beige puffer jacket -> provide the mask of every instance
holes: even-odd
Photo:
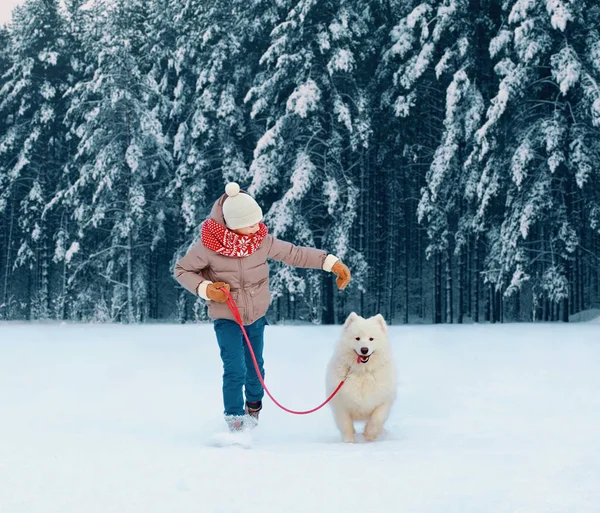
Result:
[[[189,291],[208,301],[208,314],[211,319],[235,319],[226,303],[220,303],[209,300],[206,296],[206,288],[209,283],[221,281],[230,285],[231,293],[237,304],[245,325],[251,324],[264,315],[269,307],[271,297],[269,289],[269,270],[267,259],[271,258],[295,267],[322,269],[330,272],[338,258],[323,251],[313,248],[296,246],[268,234],[263,241],[259,249],[247,257],[238,258],[224,256],[206,248],[200,239],[176,264],[174,273],[175,279]],[[222,206],[228,195],[224,194],[215,203],[211,212],[211,219],[225,226],[222,210]]]

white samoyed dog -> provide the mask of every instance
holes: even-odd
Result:
[[[366,319],[352,312],[345,321],[342,334],[328,365],[326,383],[327,395],[331,394],[339,384],[341,380],[345,380],[344,385],[330,403],[336,423],[341,433],[344,442],[355,442],[354,421],[365,421],[364,438],[369,441],[375,440],[381,431],[396,397],[396,373],[387,334],[387,325],[381,313]]]

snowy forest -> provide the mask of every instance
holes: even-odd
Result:
[[[0,319],[102,322],[186,322],[206,319],[204,302],[181,288],[173,278],[173,265],[198,238],[200,226],[228,181],[237,180],[262,206],[270,233],[293,243],[321,248],[340,257],[352,270],[352,282],[344,292],[337,291],[332,274],[271,263],[272,321],[339,323],[352,309],[366,316],[381,312],[390,323],[447,323],[529,321],[567,321],[572,314],[600,305],[600,5],[594,0],[74,0],[28,0],[14,10],[11,22],[0,30]]]

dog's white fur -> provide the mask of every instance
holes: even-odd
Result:
[[[381,313],[366,319],[352,312],[345,321],[342,333],[328,366],[326,383],[327,395],[331,394],[341,380],[345,379],[345,383],[330,403],[336,423],[345,442],[355,442],[354,421],[365,421],[364,438],[369,441],[375,440],[381,431],[396,397],[396,373],[387,334],[387,325]],[[358,363],[362,348],[367,348],[370,356],[367,363]]]

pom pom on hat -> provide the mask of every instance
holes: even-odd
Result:
[[[235,182],[231,182],[226,185],[225,190],[227,197],[223,203],[223,214],[226,225],[229,229],[234,230],[251,226],[261,221],[263,217],[262,210],[256,201],[249,195],[244,193],[240,193],[240,186]]]
[[[236,196],[239,194],[240,190],[240,185],[235,182],[231,182],[226,185],[225,190],[226,194],[230,197]]]

